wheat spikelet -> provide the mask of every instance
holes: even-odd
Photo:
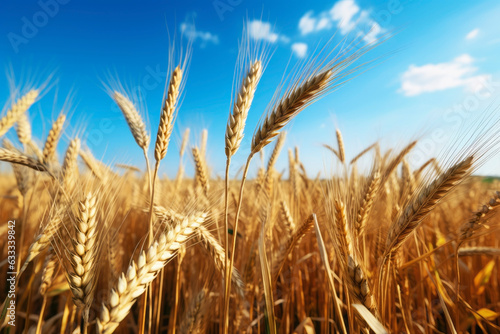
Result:
[[[357,216],[356,225],[356,229],[358,236],[362,235],[368,219],[373,203],[374,199],[379,187],[380,183],[380,174],[377,170],[373,176],[371,181],[366,192],[362,203]]]
[[[312,214],[288,239],[284,242],[280,248],[280,252],[278,252],[273,260],[272,275],[272,282],[276,282],[284,266],[287,257],[292,251],[296,245],[298,245],[303,238],[308,232],[312,230],[314,222]]]
[[[474,217],[467,222],[468,223],[463,224],[460,230],[460,243],[467,239],[471,237],[482,225],[483,220],[486,215],[490,213],[495,209],[500,207],[500,191],[496,191],[495,195],[490,199],[487,205],[482,206],[481,210],[474,213]]]
[[[94,291],[97,280],[97,260],[98,255],[97,234],[97,199],[95,195],[88,193],[84,200],[79,202],[77,216],[74,225],[74,236],[72,240],[73,249],[69,255],[72,270],[67,277],[69,285],[73,295],[73,300],[78,307],[83,308],[84,317],[88,322],[88,312],[92,303]]]
[[[64,124],[66,118],[65,114],[61,113],[53,124],[51,129],[47,137],[43,150],[43,162],[48,163],[53,159],[57,146],[57,144],[61,135]]]
[[[146,127],[139,113],[133,103],[125,96],[119,92],[115,91],[113,95],[114,100],[122,112],[136,142],[143,150],[147,150],[149,144],[150,138],[146,130]]]
[[[40,287],[39,288],[39,292],[41,296],[45,296],[47,289],[51,286],[53,281],[58,259],[52,247],[49,247],[45,260]]]
[[[254,94],[262,73],[262,64],[260,60],[256,60],[251,66],[243,80],[236,98],[233,105],[233,111],[230,113],[226,129],[225,140],[225,153],[228,158],[235,154],[239,147],[243,138],[245,125],[249,110],[254,97]]]
[[[348,282],[349,290],[354,297],[358,300],[366,307],[372,311],[375,309],[375,305],[369,284],[366,276],[364,271],[350,254],[348,257],[348,266],[347,270],[348,276]]]
[[[137,298],[143,294],[147,287],[156,277],[158,272],[165,266],[167,262],[173,258],[184,243],[195,233],[197,228],[205,221],[206,214],[202,214],[195,217],[187,218],[166,233],[162,233],[158,239],[148,248],[147,252],[142,251],[137,261],[133,261],[126,273],[122,273],[114,289],[111,290],[107,303],[102,305],[101,311],[97,320],[97,326],[100,334],[108,334],[113,333],[123,319],[126,317]]]
[[[342,136],[342,135],[339,129],[337,129],[336,132],[336,136],[338,144],[338,155],[339,159],[343,164],[345,161],[345,153],[344,142]]]
[[[214,261],[215,266],[223,276],[225,264],[225,250],[222,246],[217,240],[204,226],[199,226],[198,231],[199,239]],[[233,272],[231,277],[231,281],[237,290],[237,292],[240,296],[244,296],[245,286],[237,269],[233,267]]]
[[[19,119],[22,114],[26,112],[37,99],[39,95],[40,91],[36,89],[32,89],[27,93],[19,99],[12,105],[11,109],[9,109],[4,117],[0,119],[0,137],[4,135]]]
[[[284,97],[276,104],[258,129],[253,137],[251,149],[251,154],[255,154],[272,141],[273,139],[288,122],[302,110],[323,94],[327,90],[333,73],[331,69],[317,74],[311,77],[299,86],[292,89],[285,93]]]
[[[155,160],[158,162],[164,158],[166,154],[172,131],[178,97],[182,80],[182,71],[179,66],[174,69],[171,77],[160,120],[155,147]]]
[[[208,175],[204,161],[202,161],[202,157],[200,154],[200,150],[196,147],[192,148],[192,152],[196,170],[195,177],[196,186],[201,186],[206,196],[208,194],[209,186]]]
[[[422,190],[408,204],[404,209],[402,213],[397,220],[391,225],[386,242],[386,247],[385,258],[394,254],[415,229],[430,212],[441,200],[447,194],[469,174],[473,161],[473,155],[450,168],[443,174],[429,185]]]
[[[8,162],[14,164],[22,165],[38,171],[44,172],[48,172],[50,174],[46,166],[34,159],[21,153],[3,148],[0,148],[0,161]]]

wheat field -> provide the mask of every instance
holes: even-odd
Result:
[[[286,140],[285,126],[301,111],[348,80],[351,75],[367,64],[356,62],[375,45],[359,47],[356,43],[330,48],[300,68],[279,88],[252,137],[244,125],[268,61],[268,51],[248,49],[249,43],[242,42],[238,63],[238,73],[223,143],[222,134],[201,134],[201,142],[190,141],[190,129],[183,129],[177,177],[170,179],[160,177],[159,169],[167,154],[176,118],[187,75],[189,51],[171,66],[160,114],[157,135],[149,131],[142,111],[123,90],[111,90],[109,95],[119,107],[139,150],[144,153],[145,170],[133,165],[107,164],[97,160],[79,136],[61,143],[68,121],[64,111],[55,119],[45,138],[32,138],[28,110],[42,98],[44,87],[19,87],[24,93],[7,102],[0,123],[0,159],[5,171],[0,177],[0,245],[1,331],[7,333],[449,333],[491,333],[500,331],[500,309],[498,257],[500,250],[496,208],[500,206],[500,180],[474,175],[476,168],[498,151],[498,120],[493,116],[471,127],[469,143],[463,147],[455,147],[417,167],[410,164],[407,156],[420,144],[418,140],[384,150],[379,143],[367,143],[366,148],[349,161],[341,131],[336,132],[337,144],[325,143],[325,150],[336,158],[330,177],[309,176],[300,158],[300,147],[281,153]],[[207,148],[207,136],[218,136],[227,158],[225,178],[213,178]],[[235,154],[248,156],[241,168],[243,172],[237,178],[228,173]],[[287,171],[278,171],[275,167],[278,158],[288,159]],[[194,177],[184,176],[188,160],[194,165]],[[244,136],[251,136],[251,147],[241,147]],[[57,147],[65,146],[65,155],[57,157]],[[15,312],[8,309],[15,301]],[[265,160],[264,147],[269,153]]]

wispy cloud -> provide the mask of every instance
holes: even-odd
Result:
[[[400,90],[405,96],[414,96],[426,93],[445,90],[458,87],[462,87],[468,91],[473,91],[479,87],[486,80],[492,79],[490,74],[481,74],[475,75],[478,69],[473,66],[474,60],[469,54],[464,54],[448,62],[433,64],[428,64],[420,66],[410,65],[407,71],[403,73]]]
[[[256,40],[264,40],[271,43],[274,43],[278,41],[282,41],[286,43],[290,41],[288,37],[276,33],[269,22],[264,22],[260,20],[252,20],[247,23],[248,32],[251,37]]]
[[[369,43],[375,41],[384,31],[381,26],[370,17],[370,13],[366,10],[361,10],[354,0],[342,0],[335,3],[330,10],[321,12],[315,16],[311,10],[305,14],[300,18],[298,27],[302,35],[306,35],[315,32],[331,28],[335,26],[339,29],[340,33],[345,35],[355,29],[359,29],[359,35],[362,35],[365,41]]]
[[[197,30],[194,24],[187,21],[180,24],[180,28],[181,32],[188,38],[194,42],[199,40],[201,47],[205,47],[209,43],[215,44],[219,44],[219,40],[218,36],[212,33],[205,31]]]
[[[468,33],[465,37],[466,40],[471,40],[477,37],[480,31],[480,29],[478,28],[476,28],[474,29]]]
[[[293,43],[291,47],[292,50],[297,57],[302,58],[306,56],[308,48],[308,45],[304,43]]]

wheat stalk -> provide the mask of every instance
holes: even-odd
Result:
[[[195,217],[187,218],[166,233],[162,233],[158,239],[149,247],[147,251],[142,251],[137,261],[133,261],[126,273],[122,273],[114,289],[111,290],[107,303],[102,305],[101,311],[97,320],[97,326],[100,334],[108,334],[113,333],[120,323],[127,315],[138,297],[142,295],[145,291],[147,286],[156,278],[157,274],[166,264],[170,260],[174,257],[181,246],[195,233],[197,228],[205,221],[206,214],[202,214]]]
[[[19,99],[12,105],[11,109],[9,109],[4,117],[0,119],[0,137],[4,135],[19,119],[22,114],[26,112],[37,99],[39,95],[40,91],[36,89],[32,89],[27,93]]]
[[[61,113],[53,124],[51,129],[47,137],[43,150],[43,162],[47,163],[51,161],[55,153],[58,141],[59,141],[66,118],[65,114]]]
[[[233,105],[233,110],[228,119],[225,136],[225,155],[229,158],[235,154],[239,147],[243,138],[245,125],[249,110],[259,81],[262,74],[262,64],[260,60],[256,60],[251,66],[243,80],[236,98]]]

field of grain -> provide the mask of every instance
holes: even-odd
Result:
[[[167,154],[185,80],[189,53],[177,64],[172,65],[160,114],[157,135],[148,131],[142,113],[124,91],[110,90],[110,96],[120,108],[138,146],[131,148],[144,151],[146,171],[133,165],[103,164],[77,136],[65,144],[59,141],[68,125],[65,113],[60,114],[44,138],[33,138],[26,112],[41,99],[43,87],[18,87],[23,93],[8,102],[0,122],[0,160],[13,168],[0,176],[0,266],[1,328],[4,333],[382,333],[490,333],[500,331],[499,263],[500,248],[496,208],[500,206],[499,180],[477,176],[472,172],[498,149],[498,121],[493,117],[472,129],[467,146],[452,149],[420,166],[411,166],[407,157],[420,143],[413,140],[386,150],[373,143],[348,162],[341,131],[337,129],[337,144],[325,144],[325,149],[337,158],[330,177],[309,176],[300,158],[300,147],[281,153],[286,137],[285,126],[302,110],[344,82],[358,67],[353,63],[373,46],[358,47],[352,42],[347,49],[330,49],[301,68],[279,90],[252,137],[250,147],[240,147],[244,136],[251,136],[245,122],[267,62],[266,53],[242,49],[235,92],[225,134],[202,132],[200,142],[194,142],[188,128],[184,130],[177,176],[172,179],[161,178],[158,171]],[[225,179],[213,178],[206,147],[208,135],[219,137],[227,158]],[[245,164],[237,178],[228,173],[233,155],[247,156]],[[276,171],[275,164],[280,155],[289,161],[287,171]],[[187,162],[195,165],[195,178],[184,177]],[[64,157],[57,157],[57,146],[67,145]],[[246,177],[251,168],[258,169],[257,178]],[[270,158],[264,159],[263,148]]]

